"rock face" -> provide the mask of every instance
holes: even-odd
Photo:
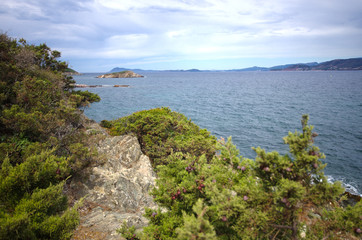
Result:
[[[96,77],[99,78],[138,78],[143,77],[142,75],[135,73],[131,71],[121,71],[123,72],[118,72],[106,74],[98,76]]]
[[[75,200],[85,197],[83,206],[81,209],[81,219],[80,224],[74,234],[73,239],[121,239],[121,237],[116,231],[124,221],[137,227],[140,228],[146,225],[148,221],[143,216],[145,207],[155,208],[157,207],[152,198],[148,193],[154,185],[156,176],[152,168],[149,158],[141,152],[140,146],[136,137],[129,135],[111,137],[104,132],[105,138],[101,140],[98,146],[98,153],[104,157],[105,162],[101,165],[88,167],[78,176],[74,177],[69,187],[69,195]]]

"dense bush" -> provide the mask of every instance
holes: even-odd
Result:
[[[83,106],[94,101],[99,101],[99,97],[89,92],[84,93],[73,91],[72,86],[74,81],[62,73],[67,69],[67,64],[56,59],[60,57],[59,51],[53,51],[44,44],[37,46],[27,44],[25,40],[16,41],[5,34],[0,34],[0,200],[0,239],[69,239],[78,222],[77,207],[68,208],[67,199],[62,191],[65,179],[88,163],[92,157],[82,130],[84,122],[81,111],[76,107]]]
[[[340,197],[344,190],[339,183],[329,183],[321,170],[326,166],[320,161],[325,157],[313,143],[317,134],[312,132],[313,127],[307,125],[308,116],[303,116],[302,123],[303,131],[288,134],[283,140],[290,146],[290,155],[281,156],[276,152],[266,153],[262,148],[254,148],[257,155],[256,159],[252,160],[241,157],[238,150],[232,143],[231,138],[226,141],[222,139],[216,144],[212,138],[193,130],[193,137],[198,134],[207,139],[192,144],[193,149],[200,149],[206,146],[209,151],[215,151],[214,156],[207,151],[184,151],[183,143],[166,139],[180,136],[174,133],[174,129],[188,128],[175,122],[183,117],[164,108],[140,112],[114,122],[107,122],[113,134],[122,134],[128,132],[136,133],[150,157],[156,157],[158,179],[157,186],[151,193],[159,206],[160,210],[147,209],[145,215],[151,222],[141,233],[136,233],[135,229],[123,225],[119,231],[128,239],[304,239],[341,239],[358,239],[360,230],[361,204],[344,209],[339,206]],[[168,142],[173,142],[172,150],[167,150]],[[182,123],[192,124],[186,119]]]
[[[98,102],[100,101],[100,97],[99,96],[88,91],[83,91],[77,90],[79,91],[73,91],[72,93],[73,95],[71,96],[78,98],[76,99],[77,105],[77,107],[82,107],[87,106],[91,103],[94,102]]]
[[[179,113],[171,111],[169,108],[159,108],[150,110],[137,112],[129,116],[111,122],[107,121],[103,121],[101,125],[109,127],[112,135],[119,135],[129,133],[133,133],[137,135],[143,152],[150,157],[154,167],[155,166],[167,163],[167,156],[173,153],[179,152],[186,153],[197,156],[205,155],[207,159],[211,160],[215,153],[216,147],[215,149],[216,138],[210,134],[206,129],[200,129],[197,125],[193,123],[183,115]]]

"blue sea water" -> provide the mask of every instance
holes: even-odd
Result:
[[[209,130],[213,135],[224,138],[231,136],[241,155],[250,158],[255,158],[255,154],[251,148],[259,146],[269,151],[277,151],[283,154],[288,153],[288,147],[283,142],[282,137],[286,136],[289,131],[301,130],[301,116],[308,113],[310,117],[309,123],[315,126],[314,131],[318,133],[315,143],[325,153],[327,166],[325,172],[331,181],[339,180],[343,182],[348,191],[361,195],[362,191],[362,71],[322,71],[320,72],[160,72],[143,73],[146,78],[120,79],[96,79],[97,74],[86,74],[74,77],[78,84],[102,84],[103,88],[87,88],[86,90],[99,94],[102,99],[100,103],[94,103],[84,111],[88,117],[97,121],[116,119],[133,113],[137,111],[159,107],[166,106],[177,112],[181,112],[201,127]],[[114,84],[128,84],[130,88],[113,88]]]

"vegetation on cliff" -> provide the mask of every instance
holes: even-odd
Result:
[[[230,139],[217,141],[205,130],[199,129],[196,125],[180,114],[165,108],[139,112],[111,122],[103,121],[103,125],[109,128],[112,134],[136,133],[143,149],[152,159],[158,175],[157,186],[151,193],[160,207],[158,211],[147,209],[145,215],[150,221],[149,226],[145,227],[141,233],[136,233],[135,229],[124,224],[119,231],[126,239],[323,239],[359,239],[362,208],[361,202],[343,209],[341,205],[344,190],[339,182],[329,183],[323,173],[324,165],[321,160],[325,155],[313,144],[317,134],[312,132],[313,127],[308,125],[308,115],[302,117],[302,132],[289,133],[283,140],[290,148],[290,154],[283,156],[275,152],[266,153],[262,148],[254,148],[257,155],[256,160],[242,158]]]
[[[216,138],[210,134],[206,129],[200,129],[197,125],[193,123],[183,115],[179,113],[171,111],[169,108],[158,108],[156,109],[148,110],[137,112],[129,116],[113,121],[102,121],[100,125],[110,128],[110,133],[113,135],[121,135],[130,133],[134,133],[138,138],[143,152],[150,157],[151,160],[154,167],[159,165],[169,163],[167,157],[172,154],[178,152],[185,154],[190,154],[194,156],[200,156],[204,154],[211,161],[216,149]]]
[[[5,34],[0,34],[0,182],[0,239],[69,239],[78,222],[77,206],[69,209],[67,199],[63,192],[63,185],[69,176],[87,164],[92,157],[83,134],[84,118],[78,107],[84,106],[94,101],[99,101],[99,97],[88,92],[76,92],[72,90],[73,79],[64,74],[68,64],[57,60],[60,56],[59,51],[52,51],[46,44],[34,45],[27,44],[24,38],[18,41],[9,37]]]

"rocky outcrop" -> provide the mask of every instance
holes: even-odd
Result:
[[[78,84],[73,84],[70,86],[72,86],[76,88],[89,88],[104,87],[112,87],[109,85],[94,85]],[[113,87],[128,87],[131,85],[113,85]]]
[[[120,71],[122,72],[118,72],[106,74],[97,76],[97,78],[139,78],[143,77],[142,75],[135,73],[131,71]]]
[[[80,84],[72,84],[71,86],[75,87],[76,88],[91,88],[100,87],[104,87],[101,85],[94,85]]]
[[[155,208],[157,207],[152,198],[148,193],[154,185],[156,176],[151,165],[149,158],[141,152],[140,146],[136,137],[130,135],[118,136],[110,136],[98,126],[97,129],[91,129],[87,131],[92,134],[99,130],[104,136],[98,145],[98,152],[104,162],[95,166],[91,166],[83,170],[81,174],[75,177],[69,185],[68,194],[74,201],[84,198],[84,202],[81,208],[81,222],[74,234],[73,239],[121,239],[120,235],[116,233],[116,229],[120,228],[121,224],[125,221],[129,224],[140,228],[146,225],[148,221],[143,216],[145,207]]]

